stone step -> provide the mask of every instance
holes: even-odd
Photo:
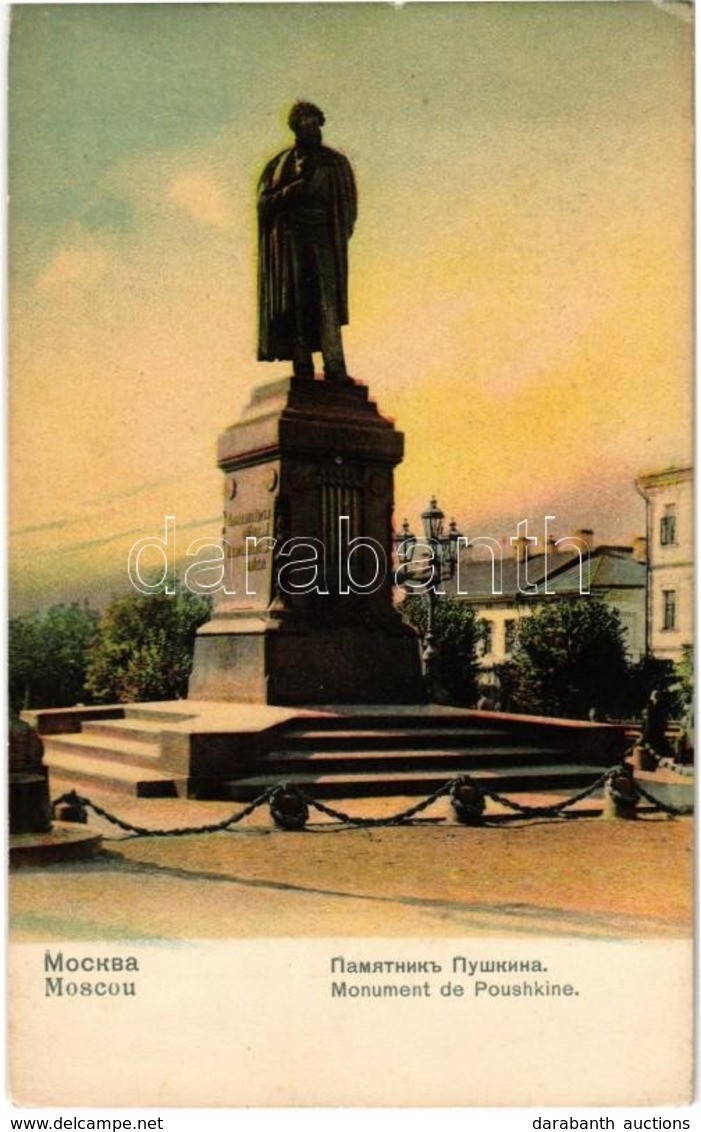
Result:
[[[423,712],[420,708],[400,712],[395,710],[361,711],[346,714],[341,708],[335,713],[330,711],[307,719],[301,718],[290,728],[291,732],[317,729],[326,732],[370,730],[374,733],[395,729],[407,731],[425,731],[435,733],[454,730],[509,733],[509,727],[487,724],[458,709],[449,710],[445,715]]]
[[[396,774],[419,767],[433,769],[444,767],[459,772],[471,773],[476,768],[516,767],[537,764],[550,766],[551,770],[557,771],[562,763],[573,764],[571,753],[561,749],[544,750],[524,745],[514,745],[495,748],[430,748],[422,749],[406,748],[373,750],[370,746],[359,750],[348,749],[303,751],[283,750],[272,752],[261,761],[260,768],[268,774],[307,773],[338,773],[345,769],[351,773],[380,770]]]
[[[509,790],[519,791],[556,789],[577,791],[592,785],[601,778],[604,771],[602,767],[588,764],[565,763],[554,766],[544,763],[527,766],[511,768],[476,768],[469,775],[479,780],[483,786],[487,783],[493,783],[493,788],[498,792]]]
[[[247,801],[257,796],[267,787],[280,780],[304,790],[312,796],[318,798],[405,795],[428,795],[450,781],[455,775],[446,770],[395,773],[319,774],[294,772],[279,778],[275,775],[258,775],[227,781],[226,786],[226,797],[236,800]],[[506,769],[477,770],[471,776],[478,780],[485,790],[492,790],[500,794],[539,791],[575,792],[593,784],[601,775],[601,767],[574,765],[559,766],[555,772],[550,766],[533,766],[511,771]]]
[[[155,742],[143,741],[78,732],[65,735],[49,736],[44,738],[44,763],[50,767],[58,754],[75,754],[87,759],[92,758],[98,762],[107,760],[126,765],[133,764],[137,766],[153,768],[154,763],[158,762],[160,755],[160,748]]]
[[[432,714],[423,710],[419,707],[401,711],[385,708],[374,711],[368,709],[345,711],[341,708],[335,709],[320,709],[312,715],[300,718],[293,729],[316,728],[327,730],[369,728],[375,730],[394,727],[439,730],[461,727],[470,729],[481,724],[465,712],[456,709],[450,710],[445,714]]]
[[[49,766],[50,780],[55,776],[66,782],[77,782],[79,793],[88,793],[91,784],[107,790],[127,793],[141,797],[174,797],[178,795],[176,779],[146,768],[114,762],[96,760],[92,757],[56,751],[47,761]],[[52,794],[56,793],[52,786]]]
[[[124,719],[120,720],[92,721],[84,721],[81,728],[82,734],[98,738],[118,739],[122,741],[136,741],[152,745],[157,745],[163,730],[167,723],[160,721]]]
[[[124,712],[126,720],[134,720],[160,722],[164,725],[183,722],[196,718],[198,713],[183,706],[182,710],[165,704],[161,707],[157,704],[131,704],[125,705]]]
[[[421,747],[456,745],[467,747],[476,746],[495,746],[511,740],[513,733],[508,731],[464,727],[443,727],[436,729],[429,726],[368,728],[361,726],[352,728],[295,728],[285,732],[285,745],[290,748],[323,746],[327,750],[363,743],[374,749],[402,746]]]

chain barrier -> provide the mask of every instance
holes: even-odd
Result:
[[[57,806],[64,804],[77,809],[92,809],[94,813],[128,833],[132,833],[135,837],[170,836],[180,836],[219,832],[227,829],[244,819],[269,800],[274,788],[269,788],[242,810],[219,822],[198,827],[184,827],[165,830],[137,826],[117,817],[89,799],[82,797],[73,791],[61,796],[52,803],[54,813]]]
[[[603,773],[593,784],[561,802],[540,806],[524,805],[494,791],[484,789],[478,782],[465,775],[459,776],[442,785],[421,801],[396,814],[379,818],[355,816],[329,806],[289,783],[279,783],[268,788],[243,809],[218,822],[200,826],[169,829],[152,829],[135,825],[121,819],[94,802],[71,791],[52,802],[53,813],[62,803],[73,810],[72,820],[85,822],[87,809],[135,837],[161,837],[195,835],[226,831],[268,802],[274,823],[285,830],[303,830],[312,809],[342,824],[362,828],[387,827],[405,824],[426,810],[442,797],[449,795],[457,820],[467,824],[480,824],[494,820],[495,815],[485,814],[485,800],[489,799],[524,818],[560,816],[571,807],[608,787],[614,800],[634,804],[640,797],[652,805],[654,811],[667,813],[671,816],[687,816],[693,813],[693,805],[674,806],[661,802],[630,776],[629,768],[624,764],[618,764]],[[619,789],[622,774],[630,781],[631,789],[622,796]]]
[[[660,757],[657,764],[659,768],[669,770],[683,777],[692,777],[694,774],[694,768],[688,764],[682,763],[673,758]]]
[[[439,788],[422,801],[399,813],[385,818],[362,818],[353,816],[328,806],[300,792],[303,799],[312,808],[343,823],[361,827],[384,826],[403,824],[428,808],[441,797],[451,792],[454,786],[461,779],[454,779]]]
[[[557,816],[566,809],[579,802],[591,796],[606,785],[609,780],[617,771],[619,767],[615,767],[608,770],[594,783],[589,787],[581,791],[577,794],[560,802],[542,806],[525,806],[495,792],[487,792],[487,797],[511,810],[526,816]]]
[[[636,781],[634,784],[638,795],[650,803],[656,811],[666,813],[672,816],[690,816],[694,811],[693,805],[673,806],[662,802],[647,791]]]

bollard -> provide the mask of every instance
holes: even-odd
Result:
[[[637,807],[638,797],[633,775],[632,769],[623,763],[609,775],[604,787],[604,798],[602,818],[606,820],[617,819],[634,820],[637,815]]]
[[[309,811],[306,801],[297,789],[287,784],[282,784],[273,790],[269,802],[271,815],[276,825],[281,828],[294,831],[303,829],[309,817]]]
[[[74,791],[54,804],[55,818],[59,821],[70,823],[88,824],[88,811],[77,793]]]
[[[631,762],[636,769],[644,771],[654,771],[658,764],[658,759],[655,753],[650,747],[643,743],[634,745],[631,756]]]
[[[481,825],[485,807],[485,798],[480,785],[468,776],[463,776],[454,783],[451,789],[450,798],[456,820],[463,824],[474,825]]]

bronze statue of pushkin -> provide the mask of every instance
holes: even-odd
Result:
[[[348,381],[340,327],[348,323],[348,243],[357,217],[357,195],[353,171],[346,156],[322,144],[323,111],[309,102],[297,102],[289,114],[288,123],[296,138],[293,146],[276,155],[264,168],[258,187],[259,252],[258,288],[259,310],[258,358],[263,361],[292,360],[295,378],[314,379],[313,352],[322,352],[325,379],[337,382]]]

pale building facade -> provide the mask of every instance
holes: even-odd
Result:
[[[529,555],[527,570],[515,558],[501,562],[496,586],[493,565],[482,558],[470,558],[461,564],[459,589],[454,582],[444,583],[447,594],[468,602],[482,623],[483,639],[478,651],[483,685],[496,684],[498,666],[511,659],[520,621],[545,604],[575,600],[587,595],[597,598],[617,611],[624,630],[627,655],[631,661],[638,661],[646,651],[646,582],[645,539],[638,539],[635,546],[595,546],[592,531],[586,531],[589,555],[583,556],[564,545],[559,553]],[[524,594],[526,576],[532,588],[532,593]],[[576,536],[569,542],[582,544],[585,540]]]
[[[689,467],[673,467],[660,472],[643,475],[635,483],[646,502],[647,518],[648,564],[647,642],[649,652],[656,658],[675,661],[680,657],[684,646],[692,645],[694,612],[693,605],[693,469]]]

